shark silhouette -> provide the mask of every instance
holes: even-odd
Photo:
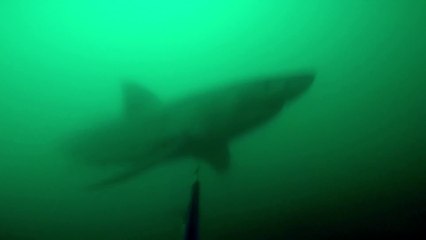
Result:
[[[310,87],[316,76],[312,73],[302,73],[289,75],[268,77],[249,80],[200,93],[168,104],[163,103],[151,92],[135,83],[129,82],[123,83],[124,113],[120,118],[103,125],[88,129],[76,135],[72,144],[71,153],[77,157],[101,164],[116,163],[126,164],[125,170],[118,175],[98,183],[95,187],[108,186],[129,180],[147,169],[159,164],[175,159],[190,157],[204,160],[216,170],[222,172],[229,168],[230,160],[229,143],[234,139],[244,134],[266,122],[280,112],[284,105],[298,97]]]

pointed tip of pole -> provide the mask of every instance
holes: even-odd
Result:
[[[194,172],[194,174],[196,178],[197,181],[199,179],[200,165],[200,164],[198,164]]]

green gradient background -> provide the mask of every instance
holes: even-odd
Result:
[[[232,168],[227,175],[218,175],[207,166],[202,169],[202,239],[317,239],[339,237],[343,239],[373,232],[403,232],[426,218],[426,161],[426,78],[426,2],[419,0],[406,1],[268,0],[212,1],[174,0],[156,1],[131,0],[81,1],[22,1],[2,0],[0,7],[0,239],[182,239],[181,224],[188,198],[194,164],[189,160],[156,168],[128,184],[98,192],[90,192],[83,189],[112,170],[89,167],[63,155],[56,147],[62,137],[95,119],[113,117],[121,113],[121,78],[135,79],[155,92],[164,100],[171,100],[195,91],[246,77],[311,68],[318,69],[318,78],[310,91],[269,124],[232,144]]]

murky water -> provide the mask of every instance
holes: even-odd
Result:
[[[219,174],[204,163],[201,170],[201,239],[348,239],[369,236],[387,236],[408,237],[425,227],[426,139],[426,66],[426,4],[422,1],[278,1],[274,0],[216,1],[7,1],[0,2],[0,190],[0,239],[183,239],[182,227],[195,165],[191,159],[164,164],[145,173],[133,181],[100,191],[88,191],[87,186],[114,172],[114,167],[100,167],[88,165],[63,153],[58,146],[62,139],[74,131],[99,120],[115,118],[122,113],[122,79],[131,79],[150,89],[163,101],[171,101],[195,92],[249,77],[314,69],[318,77],[309,92],[283,110],[274,120],[231,144],[231,167],[226,174]]]

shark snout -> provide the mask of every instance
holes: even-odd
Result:
[[[300,81],[304,83],[304,85],[306,85],[308,87],[313,83],[315,78],[315,74],[311,73],[309,74],[301,75],[300,77]]]
[[[309,89],[309,88],[313,83],[315,79],[315,74],[313,73],[304,73],[306,74],[301,74],[288,77],[283,80],[282,89],[282,93],[285,98],[290,99],[297,97]]]
[[[292,88],[296,89],[294,90],[300,89],[298,90],[303,91],[310,87],[314,81],[315,77],[315,74],[311,73],[306,73],[308,74],[302,74],[287,78],[286,83],[287,87]]]

